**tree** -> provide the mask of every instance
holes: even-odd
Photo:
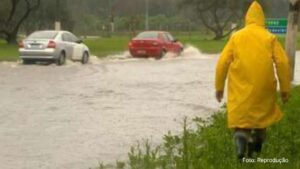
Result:
[[[245,4],[245,3],[249,3],[247,1],[233,0],[183,0],[182,4],[186,7],[188,6],[192,8],[200,19],[203,25],[208,29],[214,33],[214,39],[219,39],[223,38],[227,36],[240,26],[241,22],[240,22],[244,12],[245,11],[241,10]],[[236,23],[236,26],[232,27],[231,26],[232,23]]]
[[[295,62],[296,46],[298,27],[300,11],[300,0],[290,0],[289,4],[289,8],[288,23],[286,39],[285,46],[287,53],[288,54],[291,68],[291,80],[294,80],[294,72]]]
[[[20,32],[28,34],[34,31],[39,30],[50,29],[54,29],[54,23],[57,19],[61,21],[62,27],[62,29],[66,30],[73,31],[74,23],[74,17],[76,16],[73,17],[71,12],[72,10],[80,14],[84,14],[86,12],[82,12],[78,9],[71,9],[72,5],[71,7],[72,2],[65,0],[59,0],[57,5],[57,1],[51,0],[42,0],[40,5],[38,9],[30,13],[30,15],[22,25]],[[80,6],[80,4],[77,5]]]
[[[3,4],[5,4],[4,9],[1,9],[4,14],[4,15],[1,16],[0,21],[0,35],[8,42],[6,43],[10,43],[14,44],[17,43],[17,35],[21,26],[25,20],[29,17],[30,13],[37,9],[39,9],[38,8],[40,4],[40,0],[4,0]]]

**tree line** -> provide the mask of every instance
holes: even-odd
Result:
[[[63,30],[68,30],[80,35],[99,34],[111,31],[111,23],[114,23],[114,31],[122,32],[127,31],[136,31],[145,29],[146,0],[132,0],[128,1],[120,0],[1,0],[0,11],[0,38],[4,39],[9,43],[16,43],[18,34],[28,34],[36,30],[50,29],[54,29],[54,22],[57,20],[61,21]],[[197,31],[204,30],[212,32],[217,40],[227,36],[233,31],[243,25],[243,17],[248,7],[252,0],[153,0],[148,0],[149,26],[150,29],[175,31]],[[264,0],[259,0],[271,16],[282,17],[287,15],[288,5],[288,0],[276,0],[272,1]]]

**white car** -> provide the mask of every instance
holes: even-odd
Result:
[[[67,59],[75,61],[81,61],[83,65],[88,62],[90,54],[89,48],[79,40],[76,36],[71,33],[67,31],[54,31],[48,30],[50,31],[37,31],[28,36],[28,37],[20,42],[19,47],[19,51],[20,57],[23,61],[24,64],[28,64],[37,61],[54,61],[58,65],[63,65]]]

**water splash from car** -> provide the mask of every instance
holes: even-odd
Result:
[[[210,58],[210,56],[201,52],[197,47],[188,44],[184,49],[180,55],[174,54],[176,53],[169,52],[161,59],[163,60],[167,59],[180,58],[190,58],[201,59],[205,59]],[[108,60],[115,60],[113,61],[120,60],[137,60],[140,58],[133,58],[128,50],[117,54],[108,55],[108,56],[103,59]],[[92,58],[90,58],[90,62],[93,64],[96,63],[96,64],[100,62],[101,58],[100,60],[96,57]],[[151,57],[148,57],[148,60],[155,60]],[[144,59],[146,58],[141,58]]]
[[[206,59],[211,57],[207,54],[202,53],[198,48],[192,45],[188,44],[185,48],[181,54],[182,57],[191,58]]]

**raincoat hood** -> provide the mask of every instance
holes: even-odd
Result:
[[[261,6],[258,2],[254,1],[249,8],[247,12],[245,20],[246,20],[246,25],[254,24],[260,26],[265,26],[265,18],[263,10]]]

